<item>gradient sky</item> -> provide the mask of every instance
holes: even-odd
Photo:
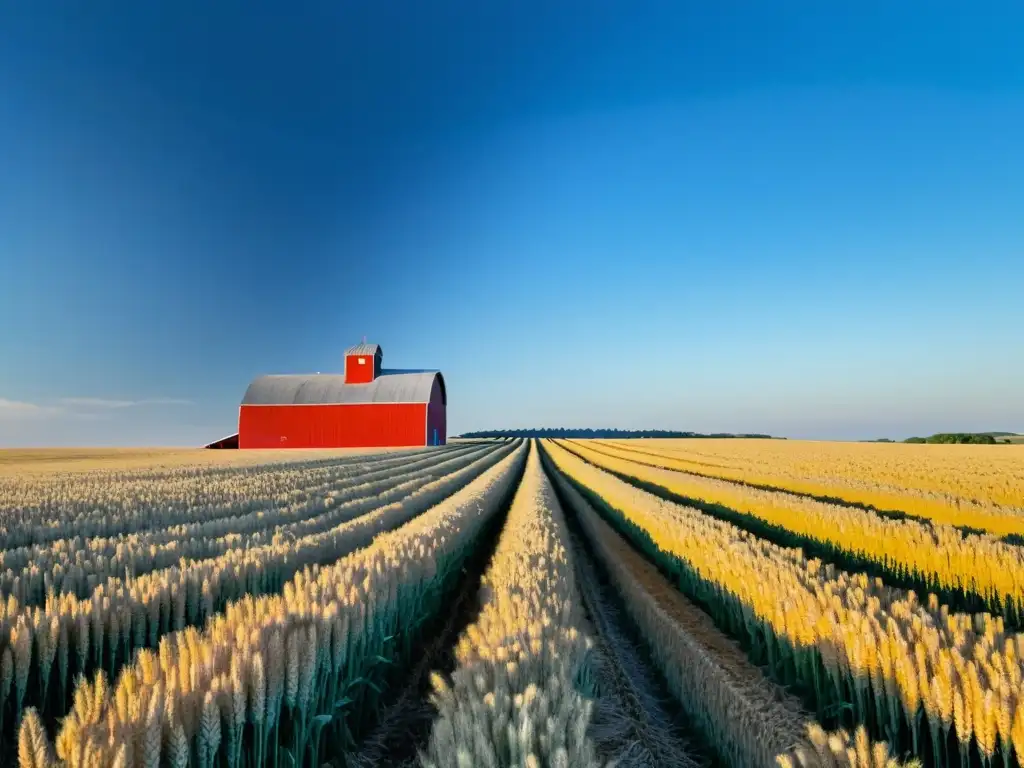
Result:
[[[449,433],[497,427],[578,426],[769,432],[793,437],[868,438],[954,430],[1024,429],[1024,6],[941,2],[601,2],[304,2],[49,3],[0,2],[0,445],[199,444],[235,430],[239,400],[251,378],[261,373],[341,370],[343,348],[365,336],[383,345],[387,367],[440,367],[449,383]]]

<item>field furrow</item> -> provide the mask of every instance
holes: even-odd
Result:
[[[672,503],[637,488],[554,444],[549,453],[558,468],[606,514],[611,522],[675,581],[681,590],[714,619],[717,626],[742,643],[756,663],[764,663],[770,678],[799,692],[824,725],[864,725],[873,737],[910,751],[929,765],[953,764],[972,758],[987,763],[998,754],[1009,762],[1024,745],[1024,700],[1020,698],[1024,636],[1005,632],[1001,618],[953,613],[931,596],[922,605],[914,593],[888,587],[880,580],[843,572],[806,557],[798,550],[779,547],[692,508]]]
[[[663,765],[694,766],[721,765],[706,742],[698,739],[699,733],[685,715],[669,690],[665,676],[657,667],[638,629],[624,609],[624,602],[599,561],[563,488],[564,480],[547,463],[546,468],[569,524],[578,586],[583,603],[594,630],[595,644],[601,653],[595,660],[600,695],[592,722],[595,741],[600,749],[616,756],[616,768],[646,768]],[[616,707],[600,706],[610,700]]]
[[[527,447],[499,451],[504,458],[459,491],[447,495],[430,510],[328,567],[299,571],[280,596],[257,598],[248,596],[231,605],[201,632],[192,628],[163,637],[158,652],[143,649],[112,686],[102,672],[77,686],[73,710],[63,721],[53,750],[35,713],[23,718],[21,742],[39,746],[40,755],[50,749],[69,766],[81,758],[96,765],[321,765],[321,758],[343,755],[358,747],[360,738],[379,718],[381,683],[395,670],[409,667],[414,638],[426,617],[438,613],[489,521],[500,512],[520,473]]]

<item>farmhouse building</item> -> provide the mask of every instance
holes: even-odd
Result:
[[[240,406],[238,444],[240,448],[302,448],[403,447],[445,444],[447,398],[443,376],[437,370],[389,370],[382,367],[383,354],[380,345],[363,343],[346,349],[344,374],[268,375],[259,377],[250,384]]]

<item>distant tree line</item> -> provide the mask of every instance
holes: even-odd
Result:
[[[634,430],[579,428],[541,428],[539,429],[519,429],[491,430],[468,432],[458,436],[462,438],[503,438],[508,437],[574,439],[625,439],[648,438],[742,438],[779,439],[766,434],[742,434],[722,433],[704,434],[686,431],[662,430]]]
[[[998,443],[993,435],[988,433],[938,433],[928,437],[911,437],[904,440],[904,443],[924,444],[980,444],[993,445]]]

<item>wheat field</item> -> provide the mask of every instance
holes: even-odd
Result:
[[[778,440],[651,440],[633,441],[595,441],[597,445],[686,472],[806,495],[836,499],[949,524],[977,528],[1000,535],[1024,533],[1024,453],[1009,445],[994,451],[990,445],[954,445],[948,446],[871,443],[842,443]]]
[[[448,447],[385,451],[39,450],[0,453],[0,766],[194,768],[422,766],[426,768],[714,766],[1019,766],[1024,760],[1024,549],[1024,452],[1013,446],[882,445],[750,440],[508,440],[453,441]]]
[[[355,456],[407,452],[408,449],[304,449],[244,451],[185,448],[84,448],[0,449],[0,477],[78,473],[94,471],[158,470],[182,467],[263,465],[313,460],[319,457]]]

